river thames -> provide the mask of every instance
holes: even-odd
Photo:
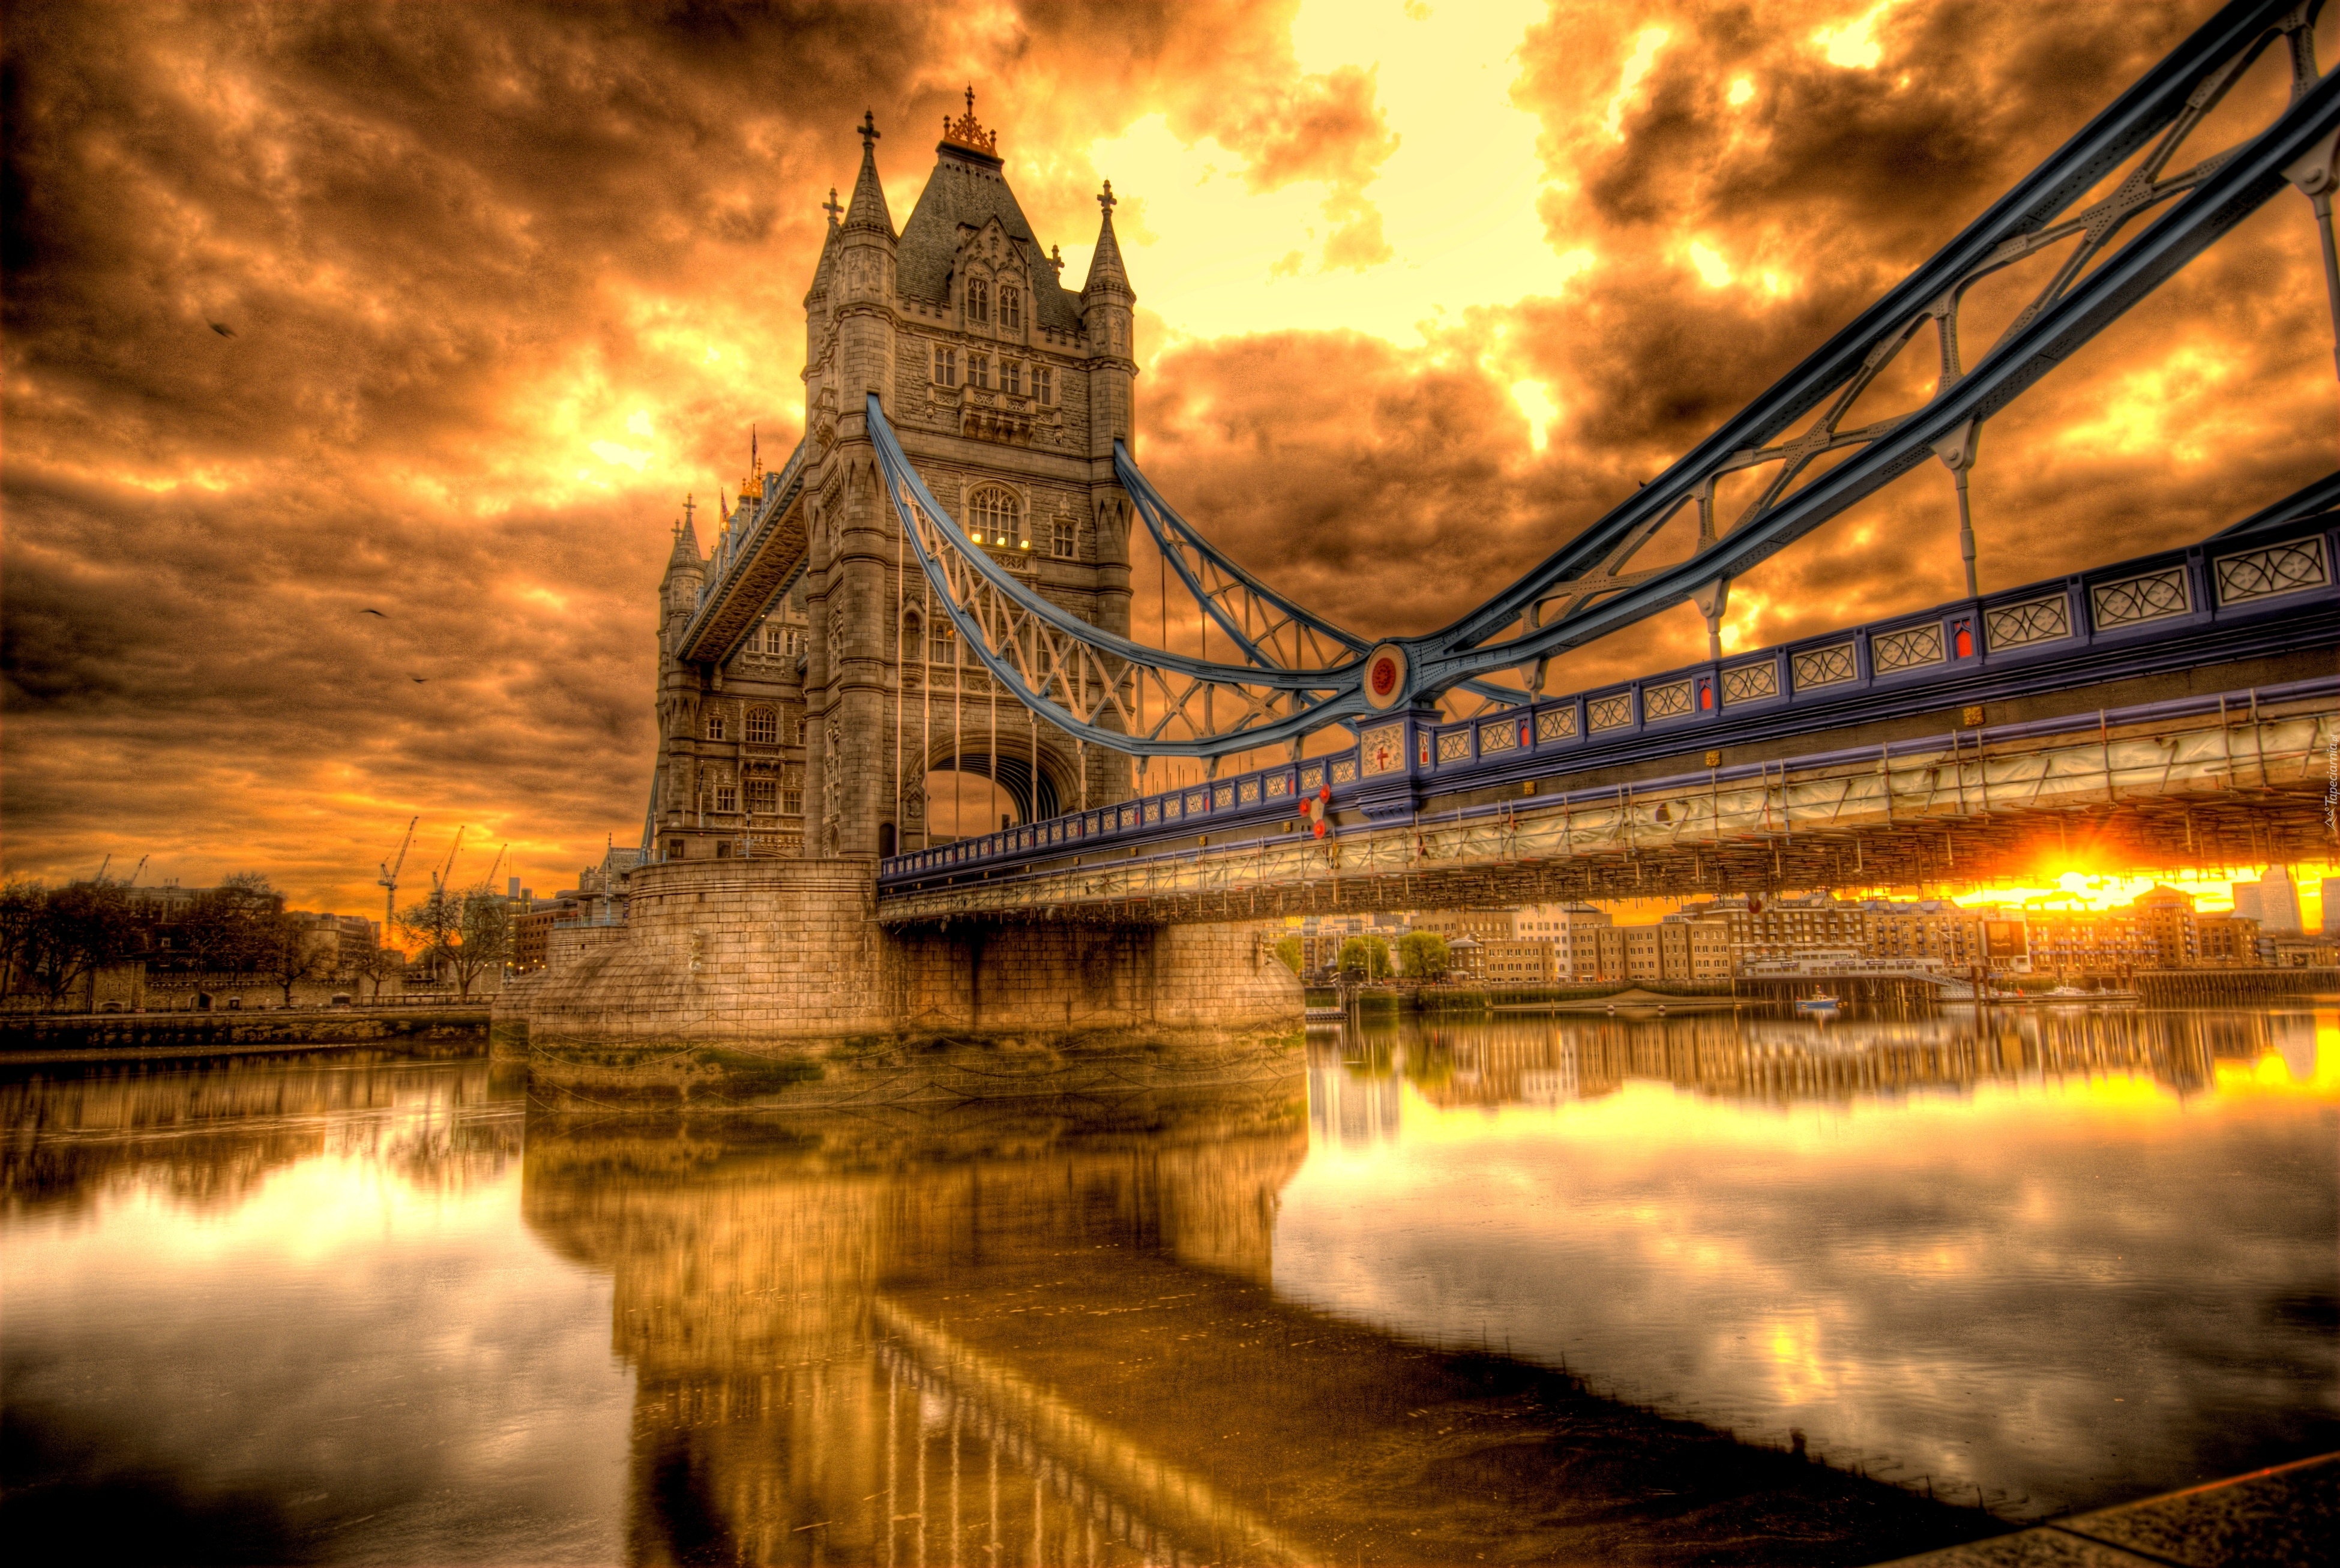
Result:
[[[7,1531],[103,1560],[397,1563],[1870,1562],[2340,1447],[2340,1012],[2073,1010],[1897,1019],[1416,1017],[1313,1032],[1284,1069],[1205,1095],[1158,1095],[1134,1071],[1125,1097],[837,1107],[815,1116],[682,1119],[546,1115],[479,1057],[285,1056],[9,1071],[0,1257]]]

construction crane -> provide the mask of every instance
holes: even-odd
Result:
[[[382,934],[382,942],[389,943],[395,918],[395,897],[399,875],[419,824],[419,815],[411,819],[394,857],[382,862],[378,885],[385,887],[385,918]]]
[[[480,886],[482,892],[493,894],[495,878],[504,860],[509,846],[508,842],[500,847],[494,860]]]
[[[433,890],[442,892],[451,885],[451,873],[464,837],[468,829],[467,826],[461,826],[455,835],[448,858],[440,869],[433,873]]]
[[[134,888],[143,873],[144,868],[151,858],[151,854],[143,855],[124,886],[125,889]]]

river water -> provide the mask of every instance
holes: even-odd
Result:
[[[0,1532],[101,1559],[345,1563],[1796,1561],[1861,1563],[2340,1446],[2340,1012],[2096,1012],[1889,1019],[1474,1017],[1312,1031],[1304,1065],[1214,1094],[1082,1101],[841,1107],[815,1116],[677,1121],[545,1116],[483,1061],[317,1055],[54,1069],[0,1077]]]

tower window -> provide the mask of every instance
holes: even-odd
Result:
[[[1021,291],[1011,285],[1002,287],[999,294],[1000,323],[1006,330],[1021,332]]]
[[[777,798],[777,781],[768,778],[748,779],[747,787],[749,809],[753,813],[770,814],[775,811]]]
[[[958,378],[957,356],[955,349],[936,345],[933,350],[933,378],[936,383],[947,387],[957,386]]]
[[[967,316],[970,322],[987,323],[990,320],[988,285],[983,279],[977,278],[968,280],[966,295]]]
[[[785,815],[801,815],[803,807],[801,788],[786,788],[781,792],[781,812]]]
[[[1053,370],[1046,366],[1034,366],[1032,372],[1032,394],[1036,401],[1044,404],[1053,403],[1055,400]]]
[[[927,656],[929,662],[946,666],[951,664],[953,658],[952,641],[954,630],[947,620],[938,617],[928,626],[927,640]]]
[[[726,717],[720,713],[709,713],[705,719],[705,739],[719,741],[726,739]]]
[[[1010,394],[1021,396],[1023,392],[1023,366],[1016,361],[1003,361],[1001,366],[1002,390]]]
[[[970,387],[981,390],[988,388],[990,380],[990,362],[987,355],[970,353],[967,359],[967,383]]]
[[[1070,517],[1060,514],[1054,521],[1052,530],[1052,552],[1056,558],[1069,560],[1075,556],[1076,545],[1075,525]]]
[[[759,708],[751,710],[747,714],[745,735],[748,742],[759,744],[775,744],[778,739],[777,717],[772,710]]]
[[[715,810],[719,813],[732,813],[738,810],[738,794],[736,787],[728,783],[717,785],[715,790]]]
[[[1022,514],[1020,503],[1012,492],[997,487],[987,487],[976,491],[970,500],[968,511],[971,532],[978,541],[1004,546],[1021,539]]]

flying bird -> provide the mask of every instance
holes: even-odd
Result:
[[[410,679],[416,683],[426,683],[428,678],[410,675]]]
[[[384,619],[388,619],[385,613],[376,609],[369,607],[362,610],[361,613]]]
[[[224,337],[232,337],[236,335],[232,328],[224,324],[214,322],[208,323],[213,332]]]

